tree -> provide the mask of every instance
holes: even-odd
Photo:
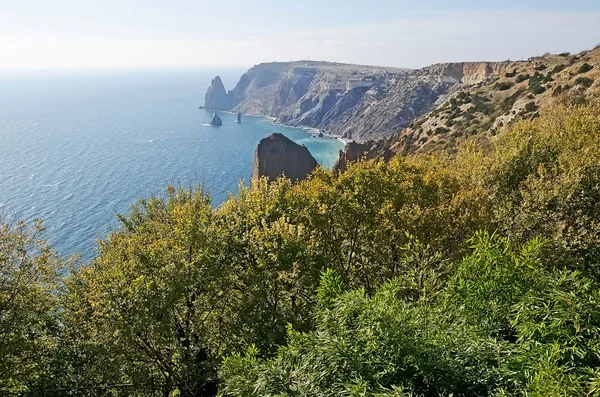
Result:
[[[49,247],[39,236],[43,229],[40,221],[27,228],[23,222],[18,222],[14,227],[0,222],[0,391],[15,392],[22,392],[35,385],[37,380],[47,371],[49,362],[60,332],[59,309],[58,305],[59,269],[64,265],[54,254]]]

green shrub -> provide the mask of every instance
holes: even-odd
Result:
[[[529,113],[533,112],[537,110],[537,106],[536,106],[535,102],[532,101],[527,103],[524,108],[525,112]]]
[[[584,77],[579,77],[575,80],[575,84],[578,85],[588,88],[592,86],[594,84],[594,80],[590,79],[592,78]]]
[[[577,73],[579,74],[586,73],[590,71],[594,68],[593,66],[588,64],[589,63],[585,63],[578,69]]]
[[[540,396],[585,395],[590,391],[589,374],[600,358],[596,346],[600,341],[600,291],[597,284],[576,272],[556,271],[541,259],[542,241],[536,240],[518,248],[508,240],[480,232],[472,241],[473,252],[460,262],[450,277],[431,271],[431,265],[422,264],[415,273],[395,278],[387,283],[371,297],[359,290],[342,293],[336,288],[334,293],[324,292],[329,303],[316,313],[316,331],[307,333],[288,331],[288,343],[271,359],[261,359],[256,349],[251,348],[244,354],[235,354],[225,361],[221,373],[224,383],[224,394],[234,396],[263,395],[314,395],[345,396],[355,392],[365,395],[446,395],[467,396],[490,395],[531,395]],[[324,282],[319,290],[331,291],[330,282]],[[430,262],[439,264],[439,256]],[[417,256],[422,246],[413,251]]]
[[[498,90],[503,91],[505,91],[513,87],[515,85],[511,82],[509,81],[505,81],[503,82],[499,82],[495,84],[495,88]]]
[[[545,88],[542,85],[546,77],[538,72],[536,72],[529,80],[529,89],[532,94],[537,95],[541,94],[541,93],[545,92]]]

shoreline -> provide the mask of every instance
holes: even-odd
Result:
[[[306,126],[293,126],[278,122],[276,117],[261,115],[262,114],[242,113],[242,116],[258,117],[267,119],[275,125],[282,126],[288,128],[293,128],[305,131],[315,137],[314,134],[323,133],[323,137],[319,138],[330,139],[334,139],[344,144],[344,148],[349,142],[353,142],[351,139],[343,138],[342,136],[336,135],[330,133],[324,132],[317,128]],[[208,112],[220,112],[228,114],[236,115],[240,112],[230,111],[232,110],[225,111],[213,110],[206,108],[202,107],[198,110],[204,110]]]

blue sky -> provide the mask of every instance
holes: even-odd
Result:
[[[462,0],[447,1],[437,0],[410,1],[402,0],[214,0],[209,2],[201,0],[0,0],[0,69],[183,68],[225,66],[250,66],[255,63],[274,60],[313,59],[407,67],[420,67],[431,63],[449,61],[521,59],[546,52],[579,51],[600,43],[600,0],[557,1],[525,0],[484,1]]]

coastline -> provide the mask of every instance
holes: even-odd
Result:
[[[275,125],[277,125],[288,128],[292,128],[296,129],[303,130],[312,135],[316,134],[323,133],[323,138],[330,139],[334,139],[344,144],[344,147],[350,142],[354,141],[340,136],[325,132],[324,132],[317,128],[306,126],[295,126],[282,123],[278,122],[276,117],[268,116],[260,114],[248,113],[242,113],[242,116],[258,117],[267,119]],[[235,115],[239,112],[229,110],[225,111],[214,110],[203,107],[198,109],[203,110],[210,112],[222,112],[222,113]]]

